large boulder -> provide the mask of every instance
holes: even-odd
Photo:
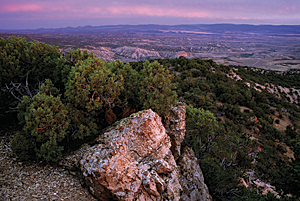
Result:
[[[176,107],[172,107],[170,115],[164,119],[164,126],[160,117],[150,109],[133,114],[129,117],[115,123],[96,139],[96,145],[92,146],[86,145],[62,162],[62,164],[72,170],[79,168],[92,194],[99,200],[175,200],[212,200],[204,181],[202,173],[197,159],[191,149],[187,147],[181,150],[181,142],[183,141],[185,133],[185,105],[179,103]]]
[[[88,149],[83,157],[80,161],[80,168],[91,191],[94,196],[101,200],[110,200],[114,199],[121,200],[179,200],[182,188],[179,183],[179,177],[176,163],[170,149],[171,145],[170,138],[167,134],[159,116],[150,109],[133,114],[128,118],[124,119],[109,129],[97,139],[98,144]]]

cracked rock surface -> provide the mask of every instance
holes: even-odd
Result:
[[[170,149],[171,145],[170,137],[167,134],[159,116],[150,109],[133,114],[129,117],[120,121],[97,139],[98,143],[87,150],[80,161],[80,167],[84,177],[93,195],[100,200],[109,200],[113,199],[124,200],[179,200],[180,196],[181,187],[178,180],[179,176],[175,160]]]
[[[129,117],[118,122],[110,128],[96,140],[98,144],[88,147],[84,145],[76,156],[71,157],[68,163],[73,164],[79,163],[80,168],[88,186],[93,195],[100,200],[122,200],[127,201],[136,200],[140,201],[149,200],[173,200],[177,201],[182,200],[189,201],[200,200],[207,201],[212,199],[204,182],[204,179],[197,159],[192,150],[186,147],[181,154],[181,143],[185,134],[185,105],[179,103],[177,107],[172,107],[170,116],[167,119],[168,122],[163,125],[160,117],[150,109],[133,114]]]
[[[192,149],[188,147],[185,147],[181,156],[178,162],[180,168],[179,168],[181,172],[180,183],[182,186],[183,190],[181,198],[181,201],[194,201],[192,200],[207,201],[212,200],[212,198],[209,193],[209,191],[205,183],[204,184],[204,179],[203,174],[199,166],[198,159],[196,158]]]

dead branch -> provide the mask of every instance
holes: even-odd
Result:
[[[14,97],[19,101],[21,102],[22,100],[13,93],[12,88],[10,88],[6,85],[8,84],[5,84],[7,89],[13,96]]]
[[[15,83],[11,81],[9,85],[8,86],[5,82],[5,87],[4,91],[6,91],[10,93],[17,101],[17,102],[21,102],[23,96],[27,96],[33,99],[33,96],[39,92],[40,90],[40,88],[43,83],[39,81],[38,84],[38,89],[30,90],[28,79],[28,72],[27,72],[25,84],[21,83]]]

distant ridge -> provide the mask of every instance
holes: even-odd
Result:
[[[178,33],[184,32],[185,33],[202,34],[208,32],[213,34],[236,33],[252,33],[268,35],[291,35],[300,36],[300,25],[261,25],[239,24],[192,24],[170,25],[143,24],[145,25],[117,25],[95,26],[89,26],[91,25],[75,27],[56,28],[44,29],[46,28],[34,29],[22,29],[18,30],[0,29],[0,33],[13,33],[36,34],[77,34],[84,33],[95,34],[118,33],[146,33],[144,32],[151,33],[174,32],[174,29]]]

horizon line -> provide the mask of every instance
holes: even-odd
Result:
[[[71,26],[52,28],[45,28],[41,27],[41,28],[15,29],[0,29],[0,31],[24,31],[43,30],[52,30],[57,29],[76,28],[94,27],[98,27],[121,26],[150,26],[148,25],[157,26],[170,26],[197,25],[238,25],[257,26],[272,26],[276,27],[281,26],[300,26],[300,24],[260,24],[242,23],[202,23],[196,24],[198,23],[186,24],[154,24],[148,23],[150,24],[119,24],[113,25],[115,24],[101,25],[89,25],[89,24],[82,26]]]

